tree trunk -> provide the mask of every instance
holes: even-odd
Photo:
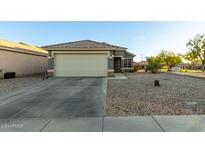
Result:
[[[168,71],[170,68],[169,63],[167,62]]]
[[[205,61],[203,61],[202,64],[202,71],[205,72]]]
[[[195,63],[196,62],[191,62],[191,69],[194,69]]]

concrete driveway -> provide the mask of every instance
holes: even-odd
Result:
[[[50,78],[52,79],[45,80],[37,84],[22,89],[16,90],[0,96],[0,110],[1,128],[0,129],[4,131],[15,131],[15,128],[9,129],[4,127],[11,127],[10,125],[15,123],[15,126],[19,126],[24,123],[24,128],[18,130],[23,131],[40,131],[52,121],[50,120],[58,119],[63,120],[63,123],[75,117],[82,118],[92,117],[92,119],[99,118],[104,116],[106,100],[107,80],[103,78]],[[19,120],[19,125],[16,124]],[[59,131],[54,129],[53,131]],[[30,125],[33,124],[34,126]]]
[[[105,117],[105,108],[107,83],[107,79],[99,78],[52,78],[38,83],[31,86],[13,91],[6,94],[0,95],[0,131],[19,132],[36,132],[40,131],[63,132],[123,132],[159,132],[163,131],[178,132],[183,132],[187,131],[196,132],[205,131],[205,115],[188,115],[166,116],[139,116],[131,117],[133,116],[121,117]]]

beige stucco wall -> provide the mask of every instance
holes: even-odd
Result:
[[[2,74],[6,72],[16,72],[16,74],[17,76],[28,75],[36,74],[44,72],[47,70],[48,62],[48,57],[46,56],[34,55],[21,53],[10,51],[0,49],[0,70],[3,70],[3,73],[0,74]]]

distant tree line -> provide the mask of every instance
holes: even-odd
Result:
[[[161,51],[158,55],[154,56],[146,57],[147,63],[148,61],[147,69],[153,73],[155,73],[159,71],[161,67],[166,66],[168,67],[168,71],[171,67],[176,66],[176,64],[182,63],[182,60],[183,58],[189,61],[193,64],[199,62],[201,62],[203,72],[205,69],[205,35],[203,34],[204,35],[197,34],[194,38],[189,40],[187,44],[188,51],[187,53],[183,55],[181,54],[177,54],[172,51],[164,50]]]
[[[153,73],[159,72],[158,71],[161,67],[166,66],[168,67],[168,70],[172,67],[182,62],[182,56],[179,54],[175,54],[174,52],[165,50],[162,50],[159,54],[155,56],[151,56],[146,58],[148,63],[147,68],[147,70],[151,71]]]

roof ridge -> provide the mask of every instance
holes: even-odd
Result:
[[[81,40],[84,41],[88,41],[97,43],[105,45],[109,45],[109,46],[122,48],[127,49],[127,48],[121,46],[115,45],[105,42],[100,42],[92,40]]]
[[[61,45],[74,43],[86,41],[92,41],[90,40],[79,40],[77,41],[67,42],[61,43],[51,44],[53,45],[40,46],[43,47],[52,46]]]
[[[104,44],[115,47],[120,48],[121,48],[128,49],[126,48],[121,46],[115,45],[110,44],[106,42],[103,42],[103,44]]]
[[[55,46],[63,45],[75,43],[86,42],[90,42],[98,44],[107,46],[108,47],[121,48],[126,50],[127,48],[115,45],[110,44],[106,42],[100,42],[92,40],[86,39],[84,40],[75,41],[69,42],[61,43],[50,45],[42,46],[43,48]]]

